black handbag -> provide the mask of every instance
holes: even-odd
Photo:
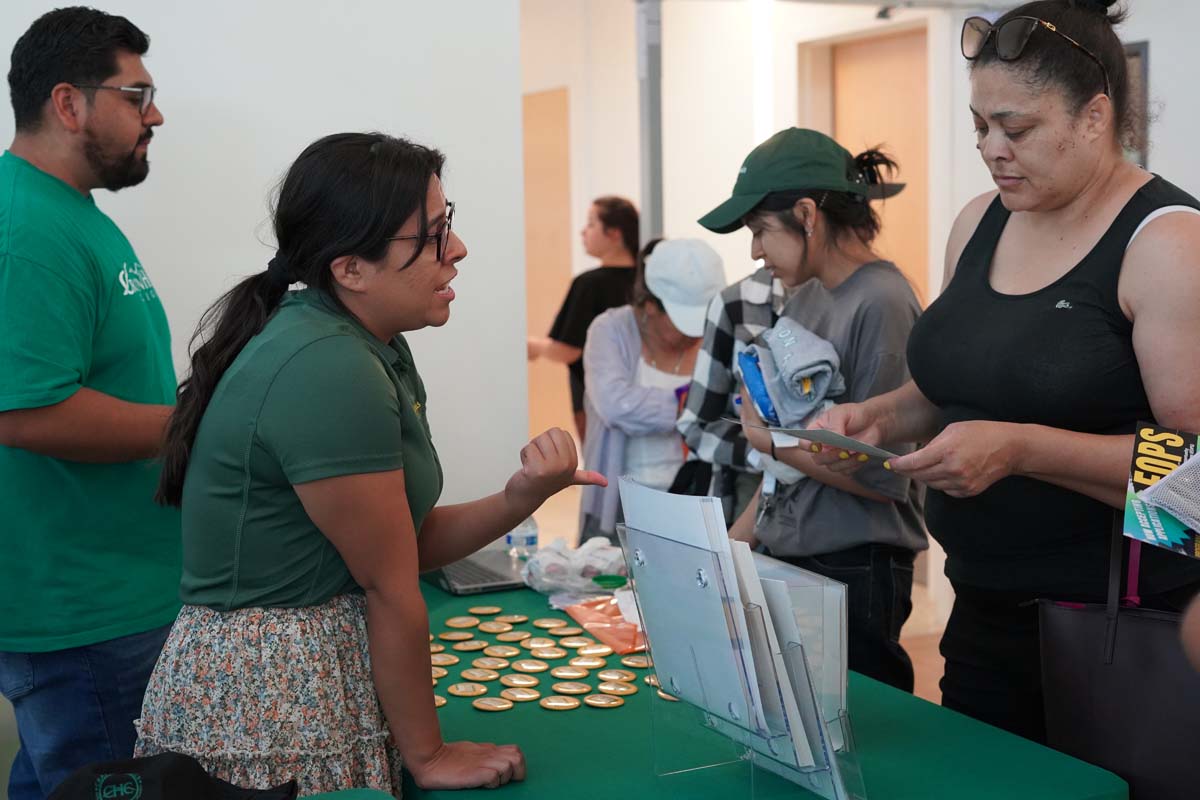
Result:
[[[1039,600],[1041,658],[1047,739],[1051,747],[1116,773],[1129,783],[1131,800],[1196,800],[1200,795],[1200,676],[1186,659],[1180,639],[1180,613],[1135,608],[1141,543],[1130,542],[1125,602],[1120,597],[1124,542],[1119,514],[1115,521],[1110,550],[1107,601],[1104,605]]]

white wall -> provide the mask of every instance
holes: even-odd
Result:
[[[709,0],[682,0],[663,2],[662,31],[664,228],[667,236],[704,238],[723,257],[727,278],[732,282],[751,272],[750,237],[745,230],[718,236],[698,226],[695,220],[729,197],[742,161],[755,144],[753,93],[754,62],[751,54],[753,10],[748,2],[713,2]]]
[[[522,91],[528,93],[564,87],[568,89],[572,231],[582,230],[591,201],[598,196],[613,194],[627,197],[640,206],[640,159],[635,6],[633,0],[520,0],[521,75]],[[572,236],[572,272],[576,274],[597,265],[584,251],[580,236]]]
[[[367,0],[338,4],[295,4],[281,0],[190,2],[183,0],[109,0],[104,10],[126,15],[152,37],[146,63],[160,90],[159,103],[166,121],[151,145],[152,170],[145,184],[116,194],[97,192],[97,201],[129,235],[158,290],[171,322],[177,371],[186,368],[185,347],[201,311],[241,276],[264,269],[272,251],[266,194],[307,142],[340,130],[380,130],[437,146],[447,154],[446,190],[459,209],[454,223],[471,251],[457,280],[452,319],[444,329],[418,332],[410,337],[431,399],[430,418],[446,472],[445,500],[457,501],[498,489],[517,466],[527,420],[524,348],[524,283],[518,8],[516,0],[440,0],[436,3]],[[0,28],[6,53],[34,18],[60,4],[49,0],[8,0],[0,5]],[[11,141],[11,114],[0,114],[0,142]],[[353,395],[344,406],[329,413],[353,413]],[[486,410],[478,406],[482,388],[487,399]]]

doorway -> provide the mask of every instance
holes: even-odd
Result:
[[[898,265],[913,286],[923,307],[931,300],[928,284],[929,267],[928,112],[926,29],[922,28],[838,43],[831,46],[832,111],[832,136],[854,154],[879,145],[901,166],[896,180],[908,183],[903,192],[893,198],[875,204],[884,226],[875,248]]]
[[[572,239],[569,132],[569,97],[565,87],[523,95],[523,146],[524,154],[527,335],[546,336],[572,279]],[[565,366],[543,358],[528,365],[529,432],[530,438],[552,427],[575,431]]]

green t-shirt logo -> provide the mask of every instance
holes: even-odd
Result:
[[[119,773],[121,774],[101,775],[97,780],[95,786],[95,800],[139,800],[142,794],[142,785],[140,775],[129,773]]]
[[[155,296],[153,285],[139,262],[124,264],[118,276],[119,281],[122,287],[124,296],[136,295],[142,293],[149,293],[144,299]]]

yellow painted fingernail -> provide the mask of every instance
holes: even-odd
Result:
[[[886,470],[891,470],[892,468],[890,461],[884,461],[883,466]]]
[[[842,460],[847,460],[850,458],[850,454],[844,450],[839,453],[839,458]]]
[[[821,445],[817,444],[810,445],[810,450],[815,453],[819,453],[821,450]]]
[[[858,454],[857,459],[860,462],[865,462],[869,460],[869,457],[865,454]]]

